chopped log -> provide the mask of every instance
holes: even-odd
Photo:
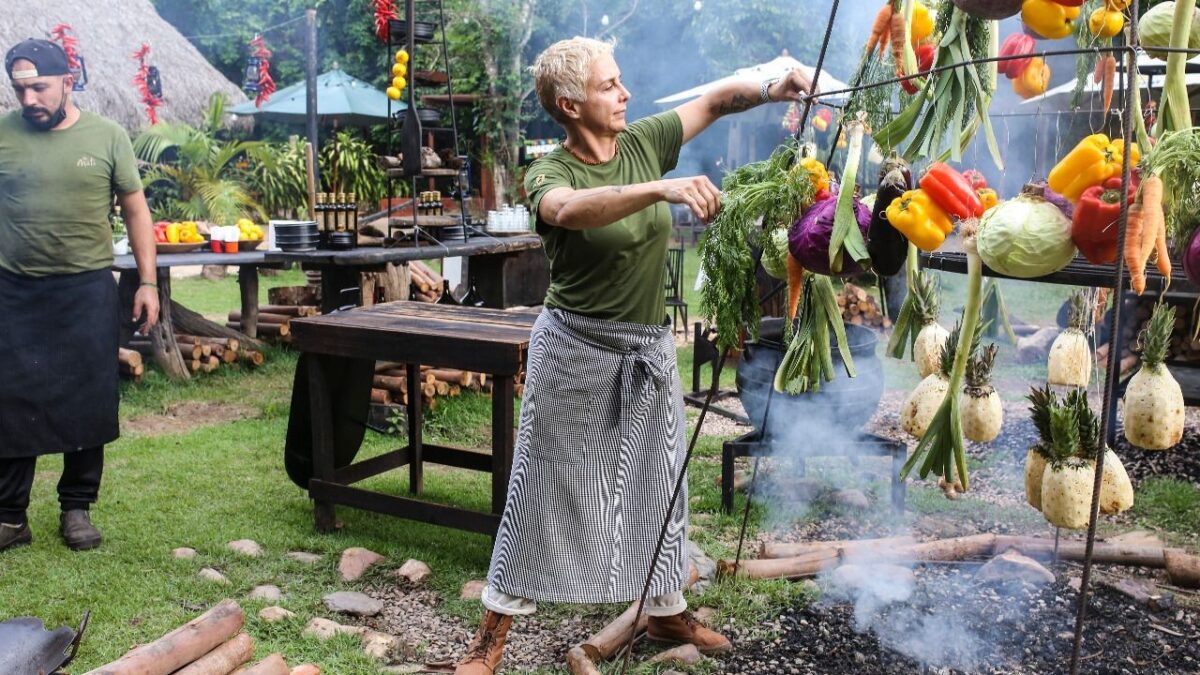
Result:
[[[229,349],[220,345],[211,345],[212,349],[212,355],[216,357],[226,364],[234,363],[237,359],[237,351]]]
[[[461,395],[461,385],[450,385],[448,395],[452,397],[457,397]]]
[[[174,675],[226,675],[240,666],[250,661],[253,656],[254,646],[252,638],[247,633],[240,633],[232,639],[217,647],[191,664],[177,671]]]
[[[1137,603],[1148,607],[1154,610],[1163,610],[1171,608],[1174,603],[1174,595],[1169,592],[1161,591],[1153,581],[1146,579],[1119,578],[1113,579],[1098,575],[1097,581],[1100,585],[1123,595]]]
[[[290,305],[268,304],[260,307],[260,315],[264,313],[268,314],[285,315],[293,317],[312,317],[320,315],[320,310],[318,306],[314,305]]]
[[[268,289],[267,293],[270,306],[319,305],[319,285],[315,286],[304,286],[276,287]]]
[[[1101,542],[1094,542],[1093,553],[1093,562],[1100,564],[1114,564],[1155,568],[1165,568],[1164,548],[1155,546],[1130,546]],[[1048,559],[1054,555],[1054,539],[1004,535],[997,535],[993,553],[998,555],[1009,549],[1014,549],[1029,557]],[[1073,540],[1059,542],[1057,557],[1061,560],[1080,561],[1084,560],[1085,542]]]
[[[260,321],[258,328],[259,337],[287,337],[290,333],[290,328],[288,324],[276,324],[264,323]],[[235,330],[240,330],[240,323],[232,322],[227,322],[226,327]]]
[[[231,638],[242,629],[244,622],[244,611],[232,600],[224,600],[205,613],[153,642],[135,648],[116,661],[91,671],[86,675],[167,675],[196,660]]]
[[[253,350],[242,350],[237,352],[237,358],[239,362],[247,364],[253,367],[261,366],[264,362],[264,358],[261,352]]]
[[[645,631],[648,624],[648,617],[643,613],[637,617],[637,602],[630,605],[623,613],[592,636],[579,646],[593,663],[601,662],[609,659],[629,640],[630,634],[633,630],[635,617],[638,618],[636,632],[639,636]]]
[[[455,369],[432,369],[427,373],[434,378],[445,382],[449,384],[458,384],[462,386],[469,386],[474,379],[471,372]]]
[[[179,353],[184,362],[203,357],[203,350],[201,346],[184,343],[179,343]],[[154,357],[156,352],[153,342],[139,339],[129,342],[129,349],[135,351],[144,356]]]
[[[186,367],[193,373],[200,371],[202,363],[200,359],[196,358],[185,362]]]
[[[118,360],[122,365],[131,370],[136,369],[141,370],[144,366],[144,362],[141,353],[135,350],[130,349],[118,348]]]
[[[602,675],[602,671],[600,671],[582,646],[577,646],[572,648],[567,652],[566,661],[569,672],[573,675]]]
[[[235,338],[226,338],[177,334],[177,339],[195,343],[208,344],[214,346],[222,346],[237,352],[241,347],[239,340]]]
[[[373,379],[373,387],[386,390],[393,392],[393,394],[407,391],[407,379],[403,377],[380,375],[376,375]]]
[[[392,402],[391,392],[386,389],[372,388],[370,396],[371,403],[383,405],[390,405]]]
[[[294,317],[284,314],[277,314],[262,312],[258,313],[258,322],[261,324],[288,324]],[[229,312],[227,321],[241,323],[242,314],[239,310],[233,310]]]
[[[281,654],[277,653],[272,654],[251,666],[245,667],[235,671],[235,675],[290,675],[290,669]]]
[[[175,327],[178,332],[190,335],[206,337],[231,338],[239,340],[241,346],[252,349],[261,350],[265,344],[258,339],[249,337],[238,331],[211,321],[172,300],[171,307],[175,321]]]
[[[435,385],[431,383],[425,383],[420,386],[420,388],[424,397],[432,398],[437,395],[437,390]]]
[[[216,356],[209,356],[201,359],[200,369],[205,373],[210,373],[216,370],[219,366],[221,362]]]
[[[861,546],[857,549],[833,546],[824,549],[819,548],[803,555],[790,558],[774,559],[744,560],[735,565],[733,561],[723,560],[718,562],[718,573],[723,576],[737,576],[751,578],[779,578],[796,579],[813,576],[828,568],[834,567],[872,548],[868,546]],[[934,562],[955,561],[991,556],[997,535],[982,534],[955,538],[931,541],[904,546],[881,546],[873,549],[882,562],[915,561],[930,561]]]
[[[406,364],[397,362],[387,361],[377,361],[374,369],[376,373],[382,373],[386,371],[398,371],[403,374]]]
[[[858,549],[869,549],[893,546],[904,546],[916,543],[915,539],[911,536],[900,536],[887,538],[864,540],[841,540],[821,542],[789,543],[775,543],[765,542],[761,545],[758,557],[762,559],[784,558],[801,556],[816,551],[833,547],[847,551]]]
[[[436,380],[433,384],[437,396],[447,396],[449,393],[450,385],[445,382],[438,380]]]
[[[1200,588],[1200,558],[1177,549],[1165,549],[1164,554],[1164,560],[1170,582],[1174,585],[1182,588],[1195,589]]]

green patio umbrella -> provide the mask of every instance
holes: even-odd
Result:
[[[349,75],[335,66],[333,69],[317,77],[317,112],[319,120],[332,123],[334,127],[355,126],[368,126],[387,122],[389,101],[385,94],[367,83]],[[264,119],[288,123],[304,123],[306,118],[306,89],[304,80],[279,90],[260,109],[251,101],[229,108],[228,112],[239,115],[254,115]],[[406,110],[407,106],[403,101],[391,101],[392,114]]]

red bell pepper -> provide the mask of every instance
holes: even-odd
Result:
[[[1074,209],[1071,234],[1073,242],[1088,261],[1097,264],[1106,264],[1115,262],[1117,256],[1118,240],[1118,224],[1121,208],[1121,178],[1110,178],[1101,185],[1090,187],[1084,191]],[[1131,189],[1127,196],[1127,200],[1132,203],[1137,188],[1131,184]]]
[[[821,188],[817,190],[814,196],[814,203],[826,200],[831,198],[834,196],[828,188]]]
[[[1025,55],[1025,58],[1011,59],[998,62],[998,70],[1011,80],[1019,78],[1029,66],[1031,62],[1036,43],[1033,37],[1020,33],[1015,33],[1005,39],[999,51],[999,56],[1004,57]]]
[[[930,195],[931,199],[949,214],[959,219],[977,218],[983,214],[983,208],[979,196],[965,177],[956,170],[941,162],[935,162],[920,180],[920,188]]]
[[[937,51],[937,45],[933,44],[922,44],[916,48],[916,54],[918,66],[918,72],[924,72],[933,68],[935,58]],[[905,80],[900,83],[905,92],[911,95],[915,94],[920,90],[916,80]],[[897,71],[901,72],[898,66]]]

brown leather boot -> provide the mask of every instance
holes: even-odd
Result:
[[[500,614],[487,609],[482,622],[465,655],[457,664],[454,675],[494,675],[501,662],[507,634],[512,622],[512,616]]]
[[[665,617],[649,617],[647,635],[651,640],[675,643],[692,643],[702,653],[709,654],[726,652],[732,649],[730,641],[722,635],[706,627],[693,617],[690,612],[685,612]]]
[[[91,523],[89,511],[84,509],[75,509],[62,512],[60,519],[60,532],[67,546],[72,550],[79,551],[93,549],[101,544],[102,537],[97,528]]]

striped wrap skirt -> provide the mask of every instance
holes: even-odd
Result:
[[[547,307],[538,318],[531,334],[525,385],[507,500],[495,542],[488,578],[491,587],[508,594],[537,601],[581,603],[631,602],[640,596],[686,452],[684,410],[673,339],[668,327],[606,321]],[[673,510],[649,591],[651,597],[683,589],[687,567],[686,529],[688,497],[685,483]]]

